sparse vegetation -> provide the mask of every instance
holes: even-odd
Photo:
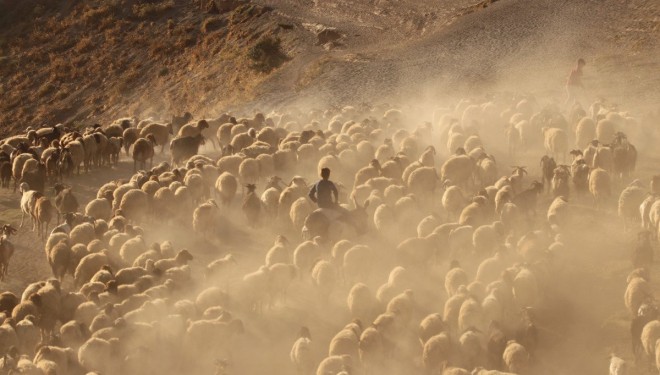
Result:
[[[227,23],[225,19],[221,17],[209,17],[204,20],[201,27],[201,32],[205,34],[212,32],[226,26]]]
[[[254,63],[245,53],[251,42],[275,28],[277,21],[265,16],[272,13],[257,5],[243,6],[221,16],[208,15],[196,2],[180,2],[160,0],[127,2],[120,0],[87,1],[75,0],[63,10],[49,0],[20,1],[6,14],[0,1],[0,48],[0,76],[7,77],[3,83],[5,90],[0,105],[0,134],[9,134],[26,120],[47,124],[66,121],[75,116],[83,121],[105,122],[117,115],[113,111],[124,105],[138,112],[154,107],[169,108],[175,104],[194,110],[208,104],[208,100],[232,102],[249,99],[253,89],[265,76],[250,67]],[[264,69],[275,62],[264,53]],[[228,22],[237,10],[240,24]],[[207,93],[205,101],[193,100],[202,91]],[[190,71],[205,71],[190,81]],[[36,5],[41,6],[38,19],[33,14]]]
[[[93,47],[94,45],[91,37],[88,36],[81,39],[80,40],[74,47],[76,52],[80,54],[80,53],[84,53],[90,51]]]
[[[280,66],[288,59],[281,46],[281,40],[278,38],[273,38],[268,36],[262,38],[249,49],[248,55],[252,62],[252,68],[261,72],[267,73]]]
[[[296,89],[300,90],[306,87],[310,84],[323,73],[326,66],[331,60],[327,57],[324,57],[308,65],[296,83]]]
[[[173,0],[168,0],[157,3],[153,3],[137,4],[133,5],[132,11],[134,16],[141,18],[146,18],[155,16],[173,8],[175,5]]]

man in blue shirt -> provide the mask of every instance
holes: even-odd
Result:
[[[310,199],[317,204],[319,208],[337,209],[339,207],[338,196],[338,191],[334,183],[329,180],[330,174],[330,168],[323,168],[321,171],[321,177],[323,178],[313,185],[309,193]]]

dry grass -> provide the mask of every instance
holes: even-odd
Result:
[[[104,123],[133,110],[135,115],[157,108],[163,112],[206,111],[206,105],[216,105],[249,99],[250,91],[266,76],[249,68],[253,62],[248,57],[248,50],[261,36],[275,29],[278,22],[268,8],[250,4],[224,15],[208,15],[193,2],[105,0],[75,0],[64,11],[47,0],[35,0],[19,4],[9,15],[0,15],[0,76],[7,78],[0,82],[0,114],[0,136],[13,133],[15,128],[26,121],[46,124],[60,122]],[[221,99],[221,103],[209,103],[198,100],[202,97]],[[35,4],[40,6],[35,15]]]
[[[147,18],[156,16],[166,11],[173,9],[175,5],[173,0],[168,0],[158,3],[135,4],[132,8],[133,15],[140,18]]]
[[[201,29],[200,29],[202,33],[207,34],[217,30],[226,26],[228,21],[223,17],[216,16],[214,17],[210,17],[205,19],[202,24]]]
[[[260,72],[267,73],[282,65],[288,58],[282,49],[280,38],[273,38],[269,36],[265,36],[258,41],[248,50],[248,57],[251,59],[252,63],[251,67]]]
[[[325,70],[327,65],[331,60],[329,57],[324,57],[309,64],[301,75],[296,83],[296,90],[301,90],[310,85],[312,82],[323,74]]]

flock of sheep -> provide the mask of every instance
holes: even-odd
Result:
[[[454,106],[436,110],[431,121],[417,124],[412,114],[386,105],[305,111],[294,109],[237,119],[228,113],[213,119],[194,119],[190,113],[169,120],[126,118],[109,125],[74,128],[59,124],[3,139],[0,145],[0,173],[4,187],[20,193],[22,222],[3,225],[0,242],[0,279],[18,278],[12,271],[13,235],[25,229],[28,216],[43,245],[53,277],[27,286],[21,295],[1,293],[0,372],[18,374],[208,374],[289,373],[326,375],[371,374],[543,374],[543,329],[552,329],[552,315],[561,309],[552,284],[563,271],[556,259],[566,256],[577,215],[582,212],[610,213],[619,190],[618,210],[623,230],[640,232],[624,302],[631,314],[632,348],[642,366],[660,366],[660,324],[649,277],[660,220],[660,180],[634,181],[637,152],[627,135],[636,135],[640,127],[636,118],[595,102],[587,111],[576,105],[565,115],[554,105],[540,105],[534,98],[503,95],[489,101],[462,100]],[[322,167],[330,168],[348,214],[323,221],[308,197],[311,182]],[[123,153],[134,162],[133,175],[101,185],[95,199],[82,203],[76,191],[76,175],[118,168]],[[516,165],[510,174],[491,152],[506,144],[502,158],[515,163],[534,159],[534,168]],[[625,375],[632,364],[612,355],[609,374]],[[239,232],[247,236],[237,245],[227,246]],[[154,166],[153,158],[168,158]],[[286,361],[288,368],[274,367]]]

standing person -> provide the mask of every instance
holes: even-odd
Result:
[[[309,193],[310,199],[317,204],[319,208],[337,209],[339,207],[338,198],[338,191],[334,183],[329,180],[330,174],[330,168],[323,168],[321,171],[321,177],[323,178],[313,185]]]
[[[581,104],[578,99],[578,98],[582,96],[582,92],[584,89],[582,82],[583,68],[586,64],[585,60],[580,57],[577,61],[576,67],[570,73],[566,84],[567,98],[564,104],[564,107],[570,110],[571,107],[575,104]]]

